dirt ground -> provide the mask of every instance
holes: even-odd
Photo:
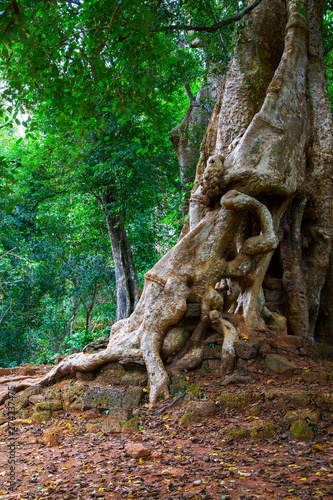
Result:
[[[65,413],[41,424],[28,418],[18,420],[15,426],[15,490],[9,490],[9,440],[7,424],[2,425],[0,437],[0,499],[61,499],[66,500],[101,499],[105,500],[132,499],[241,499],[333,499],[333,395],[332,384],[333,362],[302,359],[297,361],[297,370],[291,375],[279,375],[268,373],[256,365],[246,375],[252,378],[246,382],[240,381],[223,386],[221,378],[197,370],[183,375],[180,380],[174,377],[174,398],[151,407],[146,400],[137,410],[134,428],[124,429],[120,432],[103,432],[100,425],[106,413],[94,415],[81,412]],[[148,449],[146,457],[134,458],[128,453],[128,443],[140,443]],[[295,418],[306,423],[301,435],[296,438],[291,426]],[[171,406],[179,393],[179,382],[190,389]],[[58,432],[50,445],[46,438],[56,428]],[[56,388],[64,388],[69,381],[62,381]],[[323,372],[328,376],[321,379]]]

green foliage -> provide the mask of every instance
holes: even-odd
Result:
[[[324,48],[325,60],[327,72],[327,83],[331,106],[333,112],[333,55],[332,51],[333,47],[333,2],[326,0],[325,4],[325,8],[323,22],[323,36]]]
[[[104,212],[116,215],[124,214],[128,234],[130,239],[141,284],[145,273],[158,259],[157,242],[163,250],[165,240],[170,245],[177,236],[177,226],[170,225],[170,218],[179,221],[180,188],[177,165],[166,137],[150,135],[152,124],[144,115],[122,122],[110,115],[108,125],[103,132],[108,140],[101,140],[89,131],[78,138],[61,133],[50,127],[52,120],[48,119],[41,123],[35,139],[27,138],[19,142],[3,137],[2,144],[7,160],[16,166],[18,179],[17,188],[24,201],[16,206],[11,215],[3,213],[0,225],[4,253],[8,252],[2,261],[1,278],[4,301],[2,310],[4,316],[0,324],[0,341],[3,347],[0,365],[9,365],[31,360],[39,362],[53,362],[58,354],[81,348],[96,336],[107,334],[114,319],[116,310],[114,272]],[[105,189],[110,193],[110,203],[101,210],[96,200]]]

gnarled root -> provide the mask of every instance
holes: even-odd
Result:
[[[58,364],[51,369],[39,382],[39,385],[44,386],[57,382],[60,379],[75,373],[77,371],[92,371],[104,364],[109,362],[116,361],[124,357],[132,357],[136,358],[141,356],[141,353],[139,349],[123,348],[119,347],[111,350],[108,347],[106,350],[91,354],[85,353],[79,353],[68,356]]]
[[[202,322],[199,322],[194,331],[190,339],[177,354],[174,358],[170,366],[171,370],[177,371],[179,372],[196,368],[202,364],[204,352],[204,345],[203,343],[205,334],[207,329],[207,325]]]
[[[140,357],[145,361],[150,387],[150,402],[155,403],[159,395],[169,397],[169,380],[161,358],[163,341],[168,331],[182,319],[187,309],[187,300],[202,304],[201,319],[190,339],[175,358],[174,365],[178,370],[191,369],[200,365],[203,359],[203,341],[206,330],[209,325],[225,336],[222,351],[222,361],[223,369],[228,372],[232,370],[235,357],[233,345],[237,337],[236,329],[228,322],[222,319],[223,300],[214,288],[215,283],[226,277],[244,277],[250,269],[252,256],[271,251],[277,244],[269,212],[265,206],[250,196],[233,190],[224,195],[221,201],[221,207],[212,211],[186,236],[147,273],[143,292],[135,310],[129,318],[118,322],[112,328],[107,350],[92,354],[76,354],[68,357],[50,371],[41,381],[41,385],[52,383],[77,371],[91,371],[105,363],[123,358]],[[247,210],[255,214],[260,222],[262,233],[245,241],[237,256],[231,261],[227,262],[223,257],[229,245],[235,238],[242,212]]]
[[[234,346],[235,343],[238,339],[238,333],[235,327],[228,321],[223,319],[224,341],[223,341],[221,357],[222,359],[222,371],[225,373],[231,373],[234,369],[236,357]]]

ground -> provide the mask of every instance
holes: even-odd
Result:
[[[172,399],[150,406],[144,387],[144,398],[128,423],[111,432],[104,426],[108,418],[101,408],[82,410],[73,397],[96,386],[96,380],[64,380],[45,390],[43,394],[31,396],[34,405],[19,404],[25,399],[19,393],[15,396],[17,412],[15,416],[16,487],[14,491],[8,491],[9,470],[8,431],[7,423],[2,423],[0,430],[0,474],[3,486],[0,490],[0,499],[104,499],[236,499],[333,499],[333,427],[332,423],[333,403],[333,361],[316,356],[296,355],[290,348],[289,359],[295,365],[294,369],[283,374],[269,371],[262,356],[248,362],[247,373],[240,373],[234,382],[202,368],[184,374],[171,376]],[[19,377],[30,376],[26,365],[0,378],[0,391],[18,383]],[[54,407],[44,423],[36,421],[36,406],[39,400],[39,410]],[[43,371],[44,367],[34,367],[36,377]],[[141,444],[141,455],[133,444]],[[223,379],[232,383],[223,386]],[[2,409],[8,408],[8,400]]]

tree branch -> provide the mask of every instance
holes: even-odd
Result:
[[[59,192],[54,193],[51,195],[45,197],[41,199],[36,202],[32,209],[34,210],[40,203],[46,200],[54,197],[67,192],[68,191],[67,189]]]
[[[197,26],[187,25],[173,25],[149,29],[149,32],[153,33],[164,32],[169,32],[178,30],[191,31],[214,33],[223,27],[238,21],[250,12],[257,6],[260,4],[261,0],[256,0],[239,13],[221,21],[217,22],[211,26],[207,26],[201,25]],[[115,10],[109,25],[102,26],[84,30],[77,31],[73,33],[59,42],[58,45],[65,42],[69,38],[85,33],[107,30],[108,32],[105,39],[97,48],[92,55],[89,60],[105,45],[108,39],[111,27],[114,21],[114,19],[120,8],[119,4]],[[125,35],[127,36],[119,35],[119,42],[126,39],[131,35]],[[121,11],[122,18],[125,19]]]
[[[221,28],[228,25],[238,21],[250,12],[256,7],[260,4],[261,0],[256,0],[248,6],[239,13],[235,15],[216,23],[211,26],[205,26],[201,25],[197,26],[189,25],[174,25],[158,28],[152,29],[151,32],[168,32],[178,30],[192,31],[213,33],[217,31]]]
[[[120,4],[118,4],[114,11],[111,19],[109,24],[107,28],[107,33],[106,37],[98,46],[90,57],[86,64],[84,69],[86,68],[92,59],[96,54],[98,52],[102,50],[107,42],[110,34],[111,28],[118,13],[120,9]]]
[[[189,99],[190,101],[190,105],[194,106],[197,105],[196,99],[193,94],[191,90],[190,86],[188,82],[185,82],[184,85],[186,91]]]

